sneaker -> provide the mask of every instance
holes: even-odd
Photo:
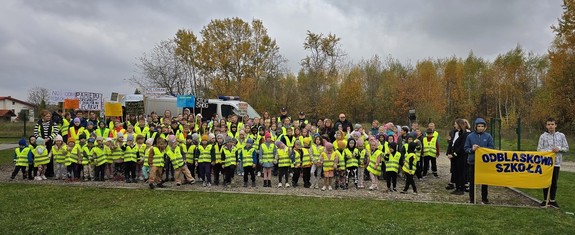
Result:
[[[202,186],[205,187],[207,186],[207,184],[204,180],[204,182],[202,182]]]
[[[40,176],[36,176],[35,175],[34,180],[39,181],[43,180],[42,179]]]
[[[444,188],[447,190],[451,190],[455,189],[455,185],[453,184],[449,184]]]
[[[207,185],[207,187],[211,187],[212,186],[211,183],[208,182]]]
[[[556,201],[552,201],[548,204],[552,207],[558,209],[560,208],[557,202]]]
[[[153,183],[149,183],[149,187],[150,189],[154,189],[155,187]]]
[[[248,187],[248,183],[246,182],[244,182],[243,187]]]
[[[278,188],[282,188],[282,183],[278,183],[277,189]]]
[[[176,183],[176,186],[181,186],[181,183]]]
[[[256,187],[256,182],[254,180],[251,185],[251,187]]]
[[[328,190],[331,191],[332,189],[332,187],[330,186],[328,186]]]
[[[417,195],[418,194],[415,190],[413,193],[413,195]]]
[[[397,192],[397,189],[395,188],[393,188],[393,192]]]
[[[323,186],[321,189],[321,191],[325,191],[326,190],[326,186]]]
[[[43,180],[47,180],[46,176],[44,175],[42,175],[41,178]]]
[[[489,204],[490,204],[488,200],[486,199],[484,200],[482,200],[482,204],[486,205]]]
[[[125,183],[132,183],[131,178],[130,180],[129,178],[125,180]]]
[[[290,187],[290,184],[289,183],[285,183],[285,187],[288,188]]]
[[[159,188],[164,188],[166,187],[162,184],[164,183],[161,183],[156,186]]]
[[[319,187],[316,183],[313,188],[316,189],[320,188]]]
[[[399,193],[403,194],[407,194],[407,191],[402,191]]]
[[[547,204],[546,201],[543,201],[538,205],[542,208],[547,208]]]

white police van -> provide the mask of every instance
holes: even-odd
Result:
[[[135,102],[144,101],[144,109],[146,115],[150,115],[151,112],[155,112],[161,116],[166,110],[170,110],[173,116],[182,113],[185,109],[189,109],[192,114],[201,114],[203,118],[210,119],[214,114],[218,114],[219,117],[227,117],[232,114],[243,116],[247,115],[251,118],[260,117],[259,113],[250,105],[247,102],[241,101],[239,97],[235,96],[220,96],[216,99],[205,99],[196,104],[196,107],[177,107],[177,98],[173,96],[154,96],[132,95],[126,95],[121,101],[124,106],[126,102]]]

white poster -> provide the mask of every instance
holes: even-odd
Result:
[[[79,106],[79,110],[88,111],[99,111],[103,110],[103,96],[101,93],[83,92],[76,92],[76,97],[80,102]]]

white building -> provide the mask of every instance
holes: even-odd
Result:
[[[17,118],[18,112],[19,114],[21,110],[29,110],[29,112],[30,122],[34,122],[34,110],[35,106],[33,104],[23,101],[14,98],[10,96],[4,97],[5,96],[0,96],[0,114],[4,115],[4,117],[0,117],[1,118],[6,118],[10,117],[10,121],[15,121]]]

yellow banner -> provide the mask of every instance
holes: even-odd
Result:
[[[550,186],[555,162],[555,154],[551,152],[519,151],[506,151],[483,148],[478,148],[475,153],[475,184],[481,184],[499,186],[504,186],[522,188],[546,188]]]
[[[122,107],[121,103],[118,103],[106,102],[104,106],[105,114],[105,116],[118,117],[122,116]]]

